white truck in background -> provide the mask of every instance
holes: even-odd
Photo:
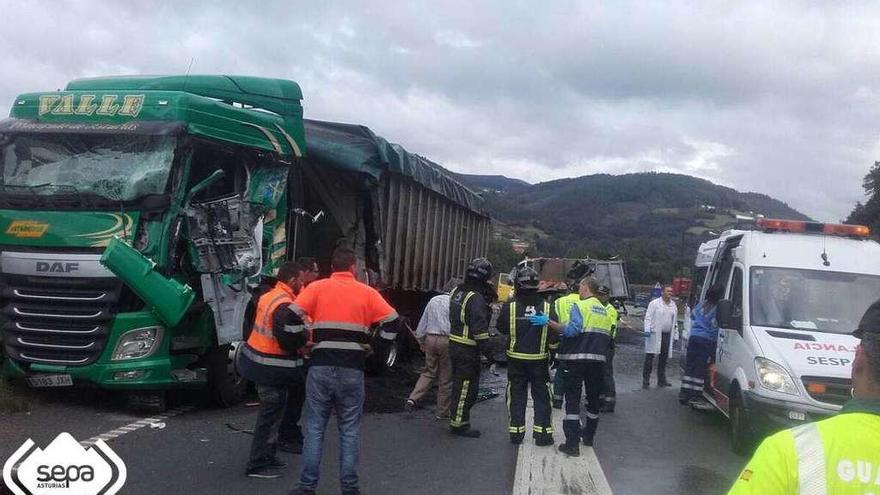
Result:
[[[704,396],[729,418],[733,451],[746,455],[761,438],[775,431],[835,414],[851,396],[851,366],[858,341],[850,335],[870,304],[880,297],[880,244],[869,238],[868,227],[758,218],[753,231],[732,230],[703,245],[696,264],[706,264],[708,251],[713,253],[707,267],[699,294],[702,300],[708,287],[718,282],[724,286],[724,297],[718,307],[719,332],[715,363],[711,366]]]

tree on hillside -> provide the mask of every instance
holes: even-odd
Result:
[[[868,198],[865,203],[858,202],[846,220],[847,223],[862,224],[870,226],[873,232],[877,232],[880,227],[880,161],[875,161],[873,165],[863,180],[863,187]]]
[[[496,273],[507,273],[523,258],[513,250],[510,240],[506,239],[493,237],[489,243],[487,256],[493,266]]]

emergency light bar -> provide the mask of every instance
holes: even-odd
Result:
[[[764,231],[775,231],[795,233],[816,233],[830,235],[866,237],[870,235],[870,230],[867,226],[859,225],[835,224],[790,220],[759,218],[756,221],[756,225]]]

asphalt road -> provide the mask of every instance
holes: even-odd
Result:
[[[676,388],[641,390],[641,343],[631,334],[624,336],[617,353],[618,405],[616,413],[603,415],[594,447],[614,494],[724,494],[746,460],[730,453],[725,420],[717,413],[699,413],[679,405],[676,399],[679,372],[677,359],[670,360],[669,375]],[[516,469],[517,449],[507,442],[504,397],[500,396],[474,406],[473,421],[484,433],[479,440],[450,437],[444,424],[434,419],[430,411],[367,414],[363,424],[360,474],[365,494],[511,494]],[[200,405],[193,397],[182,396],[179,404],[192,404],[194,409],[127,433],[107,443],[127,464],[128,480],[122,494],[186,494],[217,493],[240,494],[286,494],[294,485],[299,473],[296,456],[283,456],[289,465],[281,479],[265,481],[245,478],[244,467],[251,436],[240,431],[252,428],[257,408],[246,404],[223,410]],[[83,440],[143,419],[149,415],[127,412],[119,402],[102,393],[65,392],[54,398],[41,393],[28,411],[0,416],[0,460],[4,461],[29,437],[43,447],[63,430]],[[338,493],[335,427],[332,420],[326,441],[320,493]],[[505,377],[484,373],[485,387],[503,392]],[[391,401],[397,393],[402,401],[407,391],[386,392]]]

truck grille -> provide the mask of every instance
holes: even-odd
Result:
[[[841,406],[852,398],[851,392],[852,388],[851,379],[845,378],[837,378],[810,376],[803,376],[802,379],[805,387],[812,398],[820,402]]]
[[[110,325],[119,305],[122,284],[117,278],[100,278],[48,277],[22,275],[0,274],[0,313],[2,321],[3,340],[7,356],[17,362],[75,366],[83,366],[96,361],[104,350]]]

